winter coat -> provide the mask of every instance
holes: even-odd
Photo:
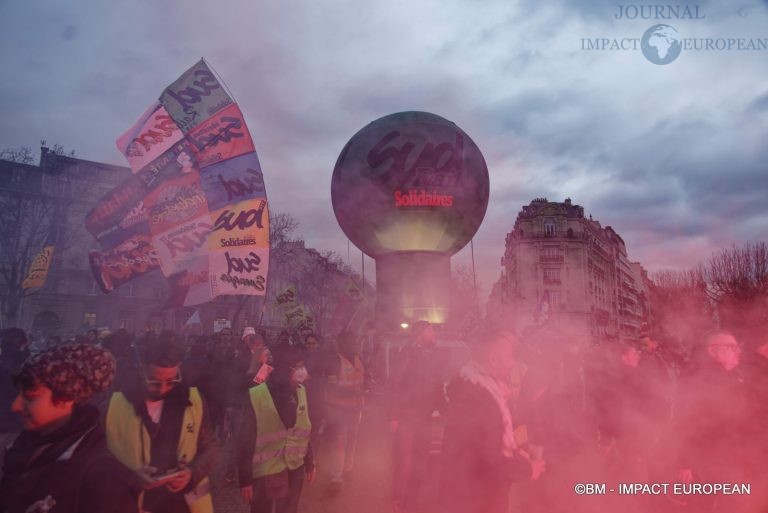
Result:
[[[446,411],[440,486],[440,498],[443,509],[446,513],[502,513],[508,510],[510,488],[512,483],[530,477],[531,468],[528,462],[519,457],[509,458],[502,453],[503,421],[499,406],[488,391],[457,376],[448,386],[448,403]]]
[[[44,513],[50,510],[55,513],[137,513],[141,486],[134,473],[117,461],[107,450],[104,433],[99,423],[99,411],[91,406],[75,407],[72,419],[66,424],[52,433],[44,435],[28,431],[22,432],[6,451],[0,490],[0,513]]]
[[[708,361],[694,373],[681,381],[679,388],[675,434],[679,449],[678,458],[678,468],[690,468],[700,479],[739,479],[747,477],[744,473],[749,472],[754,454],[755,445],[754,430],[754,406],[751,402],[741,366],[729,371]]]
[[[445,402],[443,392],[443,370],[446,366],[445,361],[435,351],[411,345],[402,348],[398,356],[402,361],[403,368],[401,374],[393,378],[393,390],[390,417],[394,420],[401,420],[415,422],[430,422],[433,411],[443,411]]]

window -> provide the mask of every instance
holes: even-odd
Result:
[[[550,307],[554,307],[554,306],[559,304],[560,302],[560,293],[559,291],[555,291],[549,290],[551,291],[546,291],[545,293],[547,297],[547,302],[549,303]]]
[[[541,251],[540,261],[545,262],[563,262],[563,254],[559,246],[544,246]]]
[[[560,272],[558,269],[545,269],[543,272],[543,276],[544,284],[549,285],[561,285]]]
[[[555,235],[555,225],[554,220],[548,219],[544,221],[544,228],[545,236],[550,237],[554,237]]]

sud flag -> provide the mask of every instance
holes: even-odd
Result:
[[[22,289],[44,287],[55,246],[50,245],[44,247],[32,262],[27,275],[22,283]]]
[[[160,269],[173,289],[167,307],[188,306],[204,303],[220,295],[265,295],[269,253],[269,208],[260,164],[241,111],[206,63],[202,59],[170,84],[130,128],[117,138],[117,146],[128,162],[132,172],[122,183],[105,195],[86,217],[86,227],[104,248],[91,253],[90,260],[95,277],[103,291],[109,292],[123,284],[147,273]]]
[[[288,307],[292,306],[296,304],[296,285],[289,285],[281,292],[276,295],[274,302],[275,305],[279,307]]]

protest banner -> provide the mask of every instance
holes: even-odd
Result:
[[[34,259],[31,264],[27,275],[22,283],[22,287],[23,289],[44,287],[45,283],[55,247],[51,245],[44,247]]]
[[[191,306],[209,301],[220,295],[265,295],[269,255],[269,212],[261,167],[241,111],[206,63],[200,60],[163,91],[161,95],[115,143],[128,162],[133,173],[104,196],[86,217],[86,228],[106,249],[89,254],[93,273],[103,291],[108,292],[139,276],[160,269],[173,289],[166,306]]]

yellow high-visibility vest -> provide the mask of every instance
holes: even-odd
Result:
[[[298,385],[297,392],[298,400],[296,422],[293,428],[286,428],[280,417],[266,383],[262,383],[250,389],[249,393],[251,402],[256,418],[257,437],[253,457],[253,477],[256,478],[279,473],[286,469],[294,470],[304,465],[304,458],[307,453],[310,439],[311,424],[307,407],[306,390],[302,385]]]
[[[346,407],[358,407],[362,406],[362,394],[364,383],[364,367],[361,359],[356,354],[354,360],[354,364],[340,353],[337,353],[341,363],[339,372],[335,384],[326,390],[326,402],[331,405]],[[336,394],[334,388],[348,392],[344,394]],[[333,384],[330,380],[328,384]]]
[[[120,392],[115,392],[112,396],[109,404],[106,421],[107,444],[110,451],[121,463],[133,470],[149,465],[151,460],[151,440],[148,432],[132,403]],[[178,460],[190,462],[195,458],[203,414],[203,404],[199,391],[193,387],[189,391],[189,400],[191,404],[185,408],[177,450]],[[210,482],[207,476],[199,482],[194,491],[184,495],[192,513],[213,513],[213,505],[210,490]]]

